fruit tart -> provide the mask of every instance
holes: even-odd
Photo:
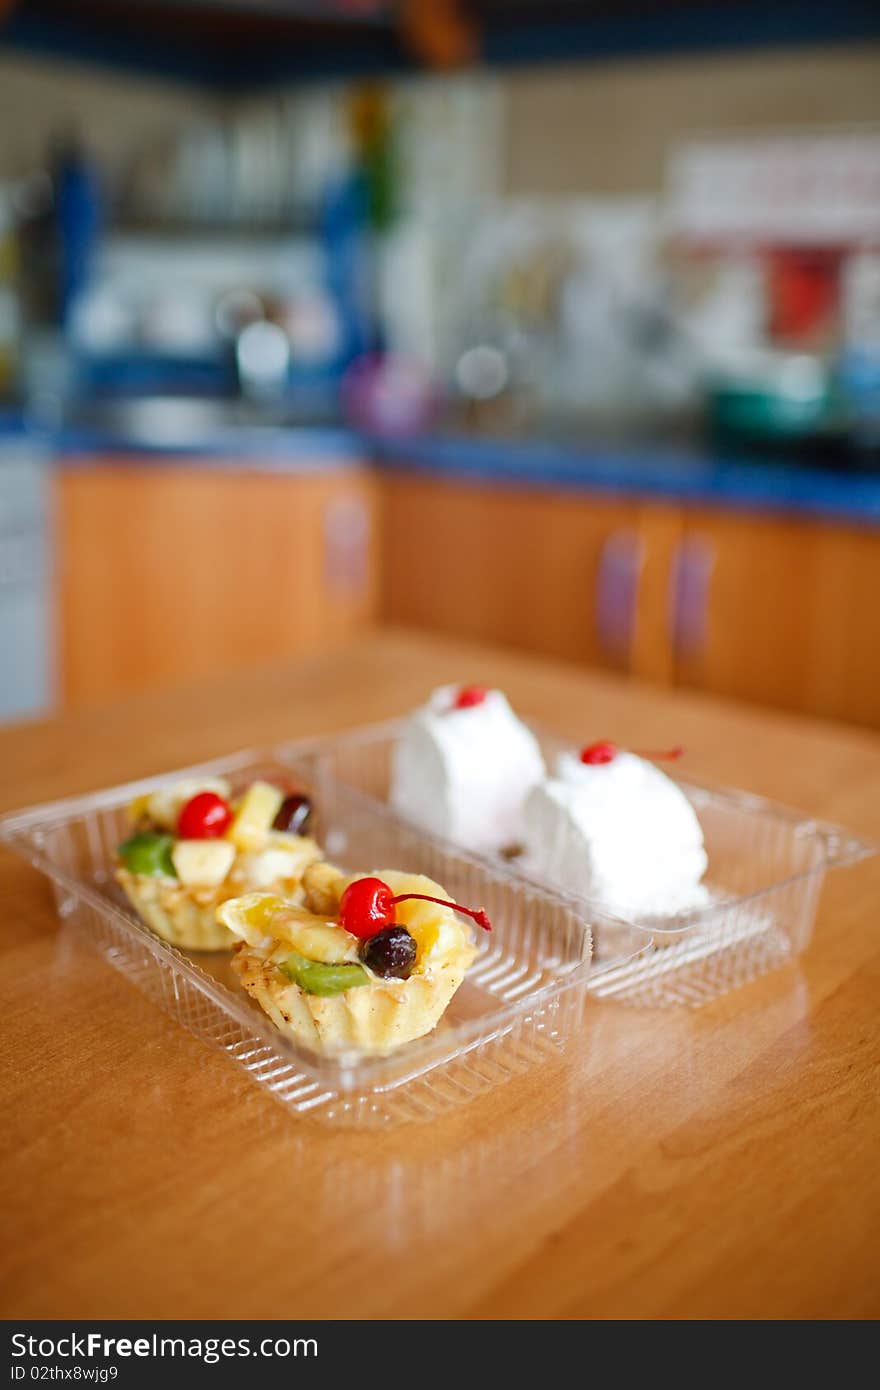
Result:
[[[307,866],[320,858],[319,845],[304,833],[309,829],[313,811],[308,797],[301,793],[288,794],[271,783],[256,780],[234,801],[229,783],[223,778],[183,780],[136,799],[128,809],[134,833],[118,847],[115,877],[144,922],[160,936],[174,945],[193,950],[214,950],[232,947],[235,937],[217,918],[216,909],[227,899],[258,890],[270,890],[293,899],[301,892],[302,877]]]
[[[472,931],[463,915],[489,930],[487,914],[452,903],[441,886],[427,877],[388,870],[366,876],[351,876],[328,863],[315,862],[304,871],[302,904],[272,894],[254,893],[222,903],[217,912],[219,922],[240,940],[232,964],[248,994],[258,1003],[282,1033],[311,1048],[327,1052],[353,1047],[381,1053],[429,1033],[436,1027],[477,953]]]

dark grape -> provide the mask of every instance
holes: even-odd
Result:
[[[395,924],[380,931],[363,942],[360,951],[361,958],[368,968],[381,977],[408,978],[416,961],[417,947],[414,939],[405,927]]]
[[[313,816],[313,806],[310,798],[305,793],[294,793],[286,797],[278,811],[273,822],[273,829],[299,835],[306,834],[311,824]]]

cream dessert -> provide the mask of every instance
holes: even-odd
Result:
[[[502,691],[480,687],[448,685],[435,690],[426,704],[412,715],[393,752],[391,802],[396,811],[426,831],[479,852],[498,852],[521,843],[523,830],[522,812],[528,793],[544,779],[545,767],[538,743],[531,731],[516,717]]]
[[[523,867],[547,882],[593,900],[620,916],[669,916],[707,904],[709,893],[700,881],[708,866],[701,826],[691,804],[678,786],[648,759],[603,742],[577,752],[565,752],[558,756],[553,775],[531,791],[525,810]]]

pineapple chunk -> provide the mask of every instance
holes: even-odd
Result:
[[[287,904],[283,898],[273,894],[253,893],[224,904],[217,914],[224,920],[224,925],[231,925],[222,916],[225,911],[241,925],[230,928],[253,944],[251,938],[255,935],[260,938],[271,937],[271,925],[277,914],[285,908]]]
[[[133,799],[129,804],[127,808],[127,816],[132,825],[137,825],[148,816],[150,798],[150,794],[141,794]]]
[[[218,906],[215,919],[252,947],[263,948],[272,941],[272,926],[275,916],[285,905],[284,900],[273,894],[253,893],[229,899]]]
[[[233,821],[227,832],[227,836],[240,851],[256,850],[261,848],[283,801],[283,791],[268,782],[256,781],[248,789],[241,801]]]
[[[270,940],[311,960],[331,964],[358,960],[358,939],[326,919],[270,894],[255,893],[227,901],[218,908],[217,919],[253,947],[262,948]]]
[[[235,859],[235,846],[223,839],[203,839],[199,840],[178,840],[171,851],[171,857],[179,879],[184,886],[201,887],[217,887],[224,881]]]

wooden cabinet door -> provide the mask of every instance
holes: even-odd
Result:
[[[640,567],[639,510],[635,502],[387,473],[385,477],[384,610],[393,621],[507,645],[548,655],[624,669],[629,668]]]
[[[171,466],[120,462],[60,472],[57,491],[58,601],[63,699],[73,706],[152,687],[208,677],[267,663],[338,640],[375,616],[377,604],[375,482],[367,470],[331,470],[289,475],[175,463]]]
[[[730,696],[880,726],[880,534],[807,521],[705,511],[689,514],[675,564],[676,616],[674,622],[677,678],[680,683]]]
[[[814,713],[843,719],[880,729],[880,534],[877,530],[822,527],[817,549],[817,589],[815,609],[815,658],[812,666],[809,709]]]

